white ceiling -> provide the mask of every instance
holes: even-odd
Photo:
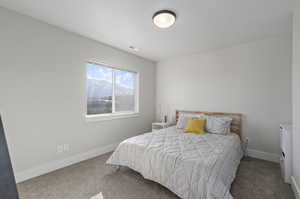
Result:
[[[171,57],[222,48],[248,41],[291,31],[292,27],[291,9],[291,0],[0,0],[0,6],[8,8],[62,28],[99,41],[149,59],[156,61],[167,59]],[[161,9],[170,9],[176,12],[178,18],[174,26],[168,29],[160,29],[154,26],[152,22],[152,17],[153,13]],[[132,45],[141,50],[136,52],[128,48]]]

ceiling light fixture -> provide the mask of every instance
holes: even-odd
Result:
[[[153,23],[160,28],[168,28],[172,26],[175,23],[176,19],[176,15],[173,11],[167,10],[160,10],[153,15],[152,20],[153,18]]]

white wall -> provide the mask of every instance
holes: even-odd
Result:
[[[280,35],[280,36],[252,42],[229,48],[215,51],[203,54],[197,54],[180,57],[158,63],[157,68],[157,108],[161,105],[164,107],[169,104],[167,109],[172,109],[172,113],[176,109],[206,111],[210,111],[240,113],[244,114],[243,127],[243,134],[250,139],[250,149],[271,153],[266,155],[273,155],[270,159],[279,156],[273,154],[279,154],[279,124],[282,122],[289,122],[292,120],[291,99],[291,76],[292,42],[291,35]]]
[[[293,67],[292,71],[293,75],[293,116],[294,131],[293,138],[294,141],[293,146],[293,174],[294,180],[298,185],[298,196],[300,199],[300,153],[300,146],[299,142],[300,138],[300,2],[297,0],[295,0],[294,11],[294,18],[293,23],[294,21],[293,44]]]
[[[0,110],[3,118],[14,168],[16,173],[21,173],[30,169],[75,155],[118,142],[128,137],[150,130],[154,118],[155,104],[155,63],[146,60],[133,55],[71,33],[4,9],[0,7],[0,89],[1,93],[0,100]],[[135,71],[140,72],[140,117],[133,118],[99,122],[86,122],[85,117],[86,102],[85,97],[85,62],[89,60],[96,60]],[[56,154],[57,144],[70,143],[70,151],[65,154]]]

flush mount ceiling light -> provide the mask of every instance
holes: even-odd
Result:
[[[152,20],[153,18],[153,23],[160,28],[168,28],[172,26],[175,23],[176,19],[176,14],[173,12],[169,10],[160,10],[153,15]]]

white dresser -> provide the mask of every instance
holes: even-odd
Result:
[[[280,142],[281,154],[280,161],[281,171],[284,182],[289,183],[291,183],[292,167],[292,125],[290,124],[281,124],[280,127]]]

